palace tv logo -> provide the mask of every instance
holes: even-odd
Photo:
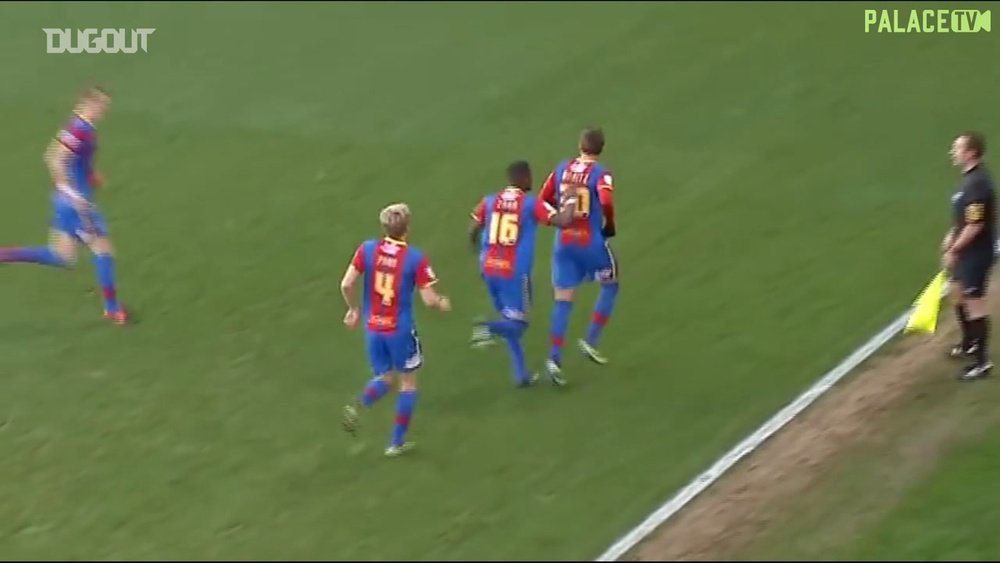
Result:
[[[127,30],[123,28],[107,28],[103,29],[91,28],[77,30],[57,28],[43,28],[42,30],[46,35],[46,53],[53,54],[69,53],[74,54],[86,53],[91,54],[105,53],[110,54],[122,53],[127,54],[133,54],[139,51],[147,52],[147,44],[149,36],[154,32],[156,28],[144,28]]]
[[[991,31],[991,10],[955,9],[925,10],[864,10],[865,26],[865,33],[974,33]]]

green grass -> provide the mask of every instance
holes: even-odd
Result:
[[[591,557],[901,309],[932,270],[953,176],[945,155],[951,135],[968,126],[997,131],[993,88],[978,56],[997,51],[989,36],[864,36],[861,5],[597,3],[568,7],[556,3],[290,4],[25,4],[0,6],[0,46],[9,57],[0,86],[0,165],[5,172],[0,240],[5,244],[44,242],[48,182],[39,157],[82,84],[97,78],[115,93],[113,112],[101,132],[100,163],[110,182],[101,202],[118,245],[121,295],[141,316],[141,324],[125,331],[102,326],[89,263],[70,275],[33,268],[3,268],[0,391],[0,555],[11,558],[577,558]],[[464,238],[468,210],[484,192],[498,188],[506,161],[529,157],[538,175],[571,152],[581,126],[604,125],[610,139],[604,159],[617,173],[623,291],[602,347],[614,361],[605,371],[569,358],[570,389],[513,391],[502,351],[473,354],[464,347],[469,320],[488,306]],[[415,211],[414,242],[429,254],[456,309],[449,317],[418,313],[427,359],[413,432],[422,449],[409,459],[381,459],[392,407],[382,404],[359,441],[338,433],[338,408],[367,380],[361,335],[343,331],[337,282],[356,244],[375,234],[377,209],[402,198]],[[45,55],[43,27],[155,27],[147,55]],[[528,346],[533,362],[540,362],[547,337],[548,236],[544,236],[536,276],[540,304]],[[595,291],[581,293],[572,335],[582,332]]]

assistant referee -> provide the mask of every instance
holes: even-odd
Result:
[[[950,153],[953,164],[963,172],[956,192],[952,196],[954,224],[946,235],[942,244],[944,266],[951,274],[950,289],[962,335],[962,341],[951,349],[950,354],[953,358],[971,357],[974,361],[959,374],[960,380],[973,380],[986,376],[992,370],[993,364],[988,355],[989,318],[985,296],[990,273],[995,261],[996,221],[996,203],[993,179],[982,161],[985,151],[985,143],[982,135],[970,132],[958,136],[952,143]]]

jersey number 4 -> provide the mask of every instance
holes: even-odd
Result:
[[[375,274],[374,285],[374,290],[376,294],[380,296],[382,305],[388,307],[392,305],[395,295],[395,276],[391,273],[377,271]]]
[[[489,232],[489,243],[492,245],[513,246],[517,244],[519,233],[518,215],[511,213],[505,213],[493,212],[491,218]]]

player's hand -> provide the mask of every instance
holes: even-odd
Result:
[[[451,311],[451,303],[449,298],[445,296],[440,296],[437,302],[437,308],[443,312],[447,312]]]
[[[349,309],[345,315],[343,322],[349,328],[354,328],[357,324],[360,315],[358,309],[354,308]]]
[[[613,238],[616,234],[615,224],[607,224],[603,226],[601,231],[604,238]]]
[[[103,188],[105,184],[104,176],[99,172],[95,171],[91,173],[89,180],[92,186],[96,188]]]

